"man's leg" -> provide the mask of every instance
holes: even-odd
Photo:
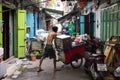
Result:
[[[43,69],[41,67],[42,63],[44,59],[44,58],[43,56],[40,60],[39,68],[37,72],[43,71]]]
[[[56,68],[56,58],[54,58],[53,61],[54,67],[54,71],[60,71],[60,69]]]

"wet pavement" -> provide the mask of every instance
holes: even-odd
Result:
[[[37,72],[39,63],[39,60],[35,61],[32,61],[31,64],[27,65],[25,65],[26,68],[24,70],[16,79],[9,79],[12,80],[90,80],[88,76],[84,71],[82,68],[77,69],[73,69],[70,65],[65,65],[61,62],[57,62],[57,67],[62,69],[61,70],[61,71],[54,72],[53,69],[53,60],[51,60],[47,58],[47,59],[44,60],[42,65],[42,69],[43,69],[45,70],[41,72]]]

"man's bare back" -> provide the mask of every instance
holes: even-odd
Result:
[[[54,32],[50,32],[48,35],[46,44],[52,45],[53,38],[54,39],[56,39],[56,35],[58,35]]]

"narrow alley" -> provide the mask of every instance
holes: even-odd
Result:
[[[120,0],[0,0],[0,80],[120,80]],[[56,66],[62,70],[56,72]],[[37,72],[39,64],[40,66],[39,70],[41,72]],[[42,69],[41,68],[41,62],[42,64]],[[56,64],[57,61],[57,66]],[[41,70],[45,69],[42,71]]]

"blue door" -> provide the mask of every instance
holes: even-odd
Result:
[[[34,18],[33,13],[28,13],[27,16],[27,22],[26,23],[27,27],[31,28],[30,29],[29,36],[31,38],[35,36],[34,27]]]
[[[85,16],[80,16],[80,34],[84,34],[85,32]]]

